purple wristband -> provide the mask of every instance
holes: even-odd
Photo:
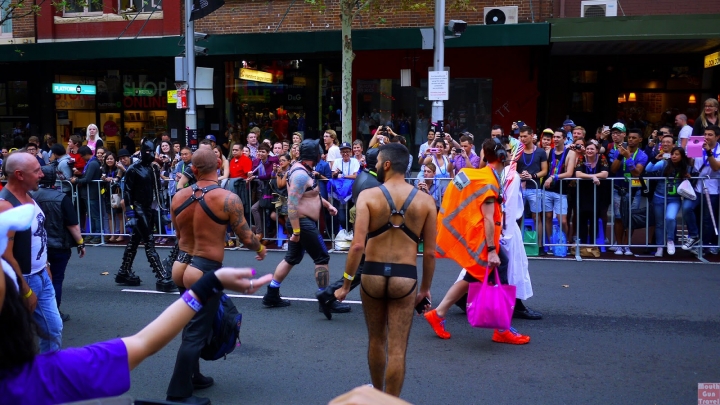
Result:
[[[192,309],[196,312],[199,312],[202,308],[204,306],[191,295],[189,290],[187,290],[183,293],[182,297],[183,301]]]

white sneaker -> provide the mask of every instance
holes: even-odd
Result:
[[[624,253],[623,248],[621,247],[615,247],[614,255],[623,255]],[[612,246],[611,249],[613,249]]]
[[[663,257],[663,248],[661,247],[659,248],[658,248],[655,254],[655,257],[659,257],[659,258]]]
[[[624,255],[628,256],[632,256],[634,255],[631,251],[629,247],[625,248],[624,249]]]
[[[670,240],[668,241],[667,242],[667,253],[670,255],[674,255],[676,250],[675,248],[674,241]]]

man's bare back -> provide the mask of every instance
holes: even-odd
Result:
[[[300,163],[296,163],[291,169],[292,175],[290,176],[289,183],[294,185],[299,182],[303,184],[304,191],[297,201],[296,207],[299,217],[307,217],[315,221],[319,221],[319,216],[321,209],[322,202],[320,198],[320,185],[318,182],[313,189],[314,180]]]

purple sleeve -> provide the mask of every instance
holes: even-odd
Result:
[[[478,155],[474,154],[470,157],[471,165],[476,169],[478,169],[480,165],[480,158]]]
[[[638,164],[643,165],[644,168],[647,165],[648,161],[648,155],[646,154],[642,151],[639,152],[637,158],[635,161],[636,165]]]
[[[57,386],[57,392],[64,392],[74,398],[68,398],[60,402],[73,401],[103,397],[118,396],[128,391],[130,387],[130,374],[127,349],[123,341],[120,338],[94,344],[79,348],[71,348],[58,352],[58,366],[53,372],[53,377],[51,381],[44,381]]]

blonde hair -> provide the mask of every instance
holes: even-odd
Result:
[[[709,101],[716,109],[720,110],[720,104],[717,99],[713,98],[709,98],[704,101],[704,104],[707,104]],[[705,113],[704,108],[703,108],[699,118],[701,120],[703,128],[706,128],[708,125],[707,119]],[[716,111],[715,115],[717,120],[718,116],[719,111]]]
[[[337,135],[335,131],[331,129],[329,129],[324,131],[324,132],[330,134],[332,139],[333,139],[333,144],[335,145],[339,144],[338,143]]]

